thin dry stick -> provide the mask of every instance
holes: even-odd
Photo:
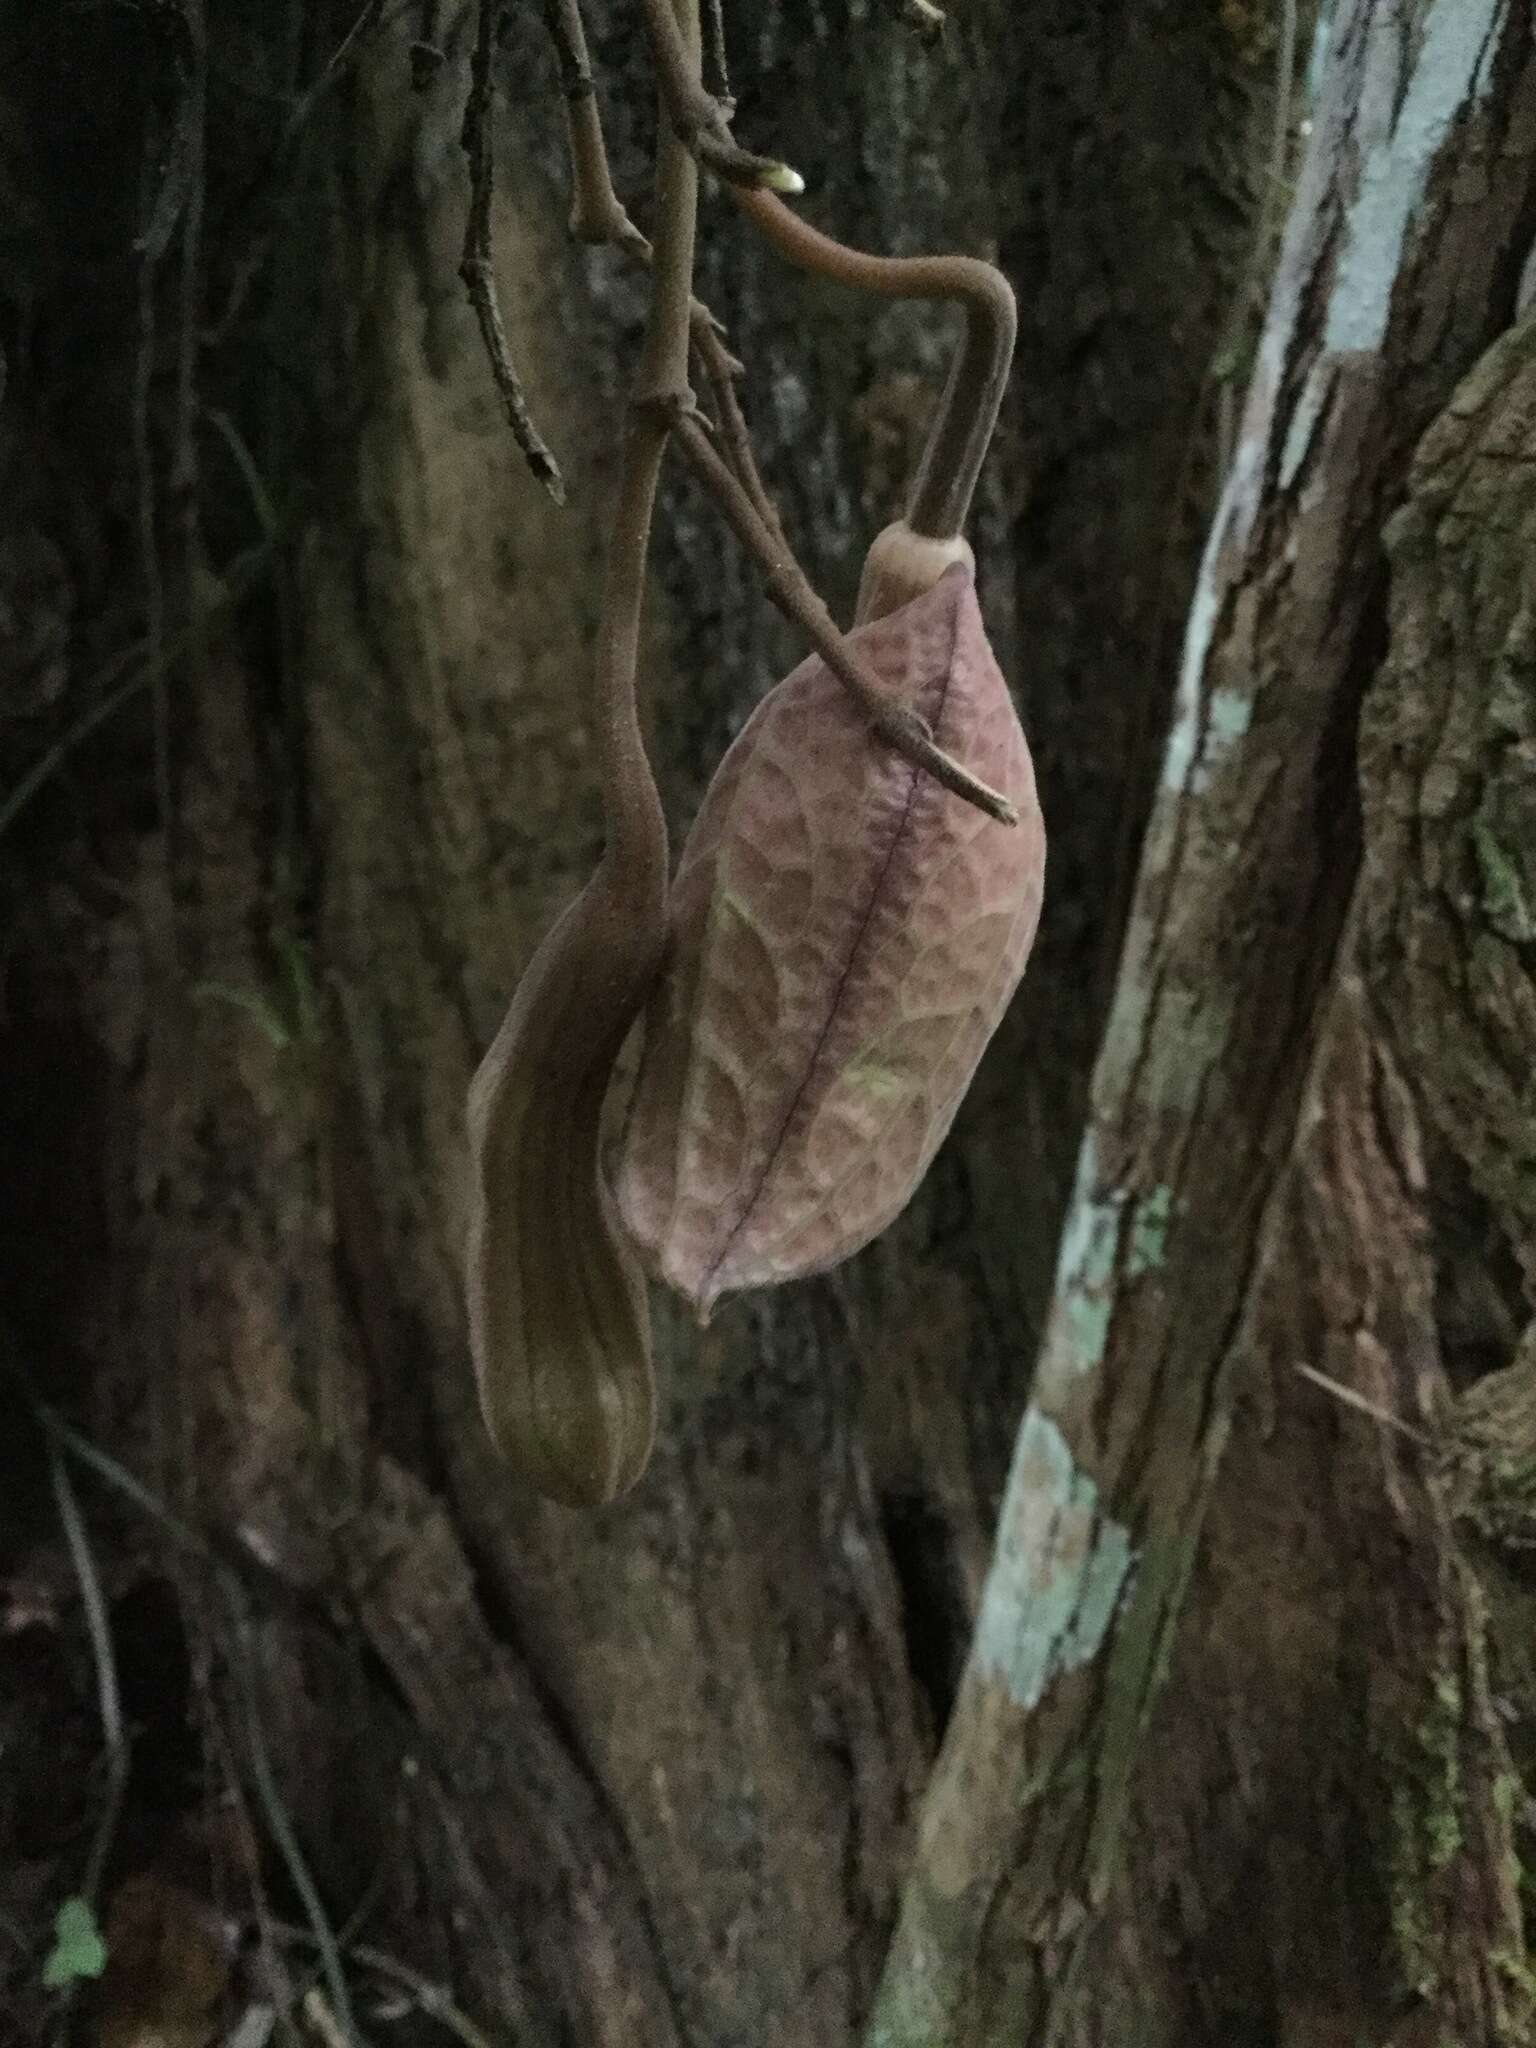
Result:
[[[243,1711],[252,1779],[272,1836],[313,1933],[331,2003],[348,2048],[358,2048],[364,2038],[356,2027],[336,1937],[278,1788],[265,1741],[255,1677],[256,1662],[250,1620],[241,1589],[231,1573],[221,1569],[216,1574],[228,1606],[239,1655],[230,1661]]]
[[[546,0],[545,22],[556,49],[567,108],[568,145],[572,174],[572,201],[568,228],[574,238],[596,245],[613,244],[649,264],[652,254],[649,242],[632,221],[614,189],[579,0]],[[695,298],[690,303],[690,333],[717,406],[719,429],[727,458],[766,523],[782,539],[777,513],[760,476],[735,388],[743,367],[726,348],[721,327],[708,308]],[[723,42],[717,58],[723,68]]]
[[[1425,1448],[1435,1449],[1434,1440],[1428,1435],[1356,1390],[1302,1361],[1296,1361],[1293,1368],[1297,1374],[1316,1385],[1341,1403],[1398,1432]]]
[[[732,138],[725,106],[704,89],[673,12],[671,0],[643,0],[646,25],[661,88],[674,131],[703,164],[730,184],[793,194],[804,192],[804,181],[792,168],[780,161],[743,150]]]
[[[614,190],[578,0],[549,0],[545,19],[557,50],[568,110],[567,127],[572,176],[572,202],[569,225],[573,237],[595,244],[612,244],[648,263],[651,259],[650,244],[632,222]],[[719,325],[707,307],[694,298],[690,311],[690,335],[716,404],[719,430],[726,457],[765,522],[779,539],[783,538],[778,516],[758,470],[734,383],[743,367],[726,348]]]
[[[189,1553],[205,1561],[228,1606],[239,1655],[230,1662],[246,1721],[254,1783],[292,1884],[307,1912],[329,1989],[354,2041],[363,2040],[353,2024],[350,2004],[335,1937],[279,1793],[264,1741],[254,1681],[254,1656],[248,1611],[239,1579],[205,1539],[117,1460],[77,1432],[21,1379],[29,1401],[48,1437],[52,1459],[65,1449],[126,1496]],[[59,1494],[61,1513],[78,1569],[80,1559],[65,1502],[74,1500],[66,1485],[65,1494]],[[110,1721],[103,1689],[103,1725],[121,1727],[114,1668]],[[96,1630],[105,1628],[104,1609],[91,1624],[100,1672],[100,1640]],[[76,1508],[73,1527],[83,1541],[83,1528]]]
[[[557,503],[564,503],[564,484],[557,463],[535,425],[510,354],[496,293],[490,217],[494,186],[493,101],[492,65],[499,0],[479,0],[478,27],[460,142],[470,164],[471,194],[459,273],[477,318],[484,346],[511,431],[533,473]]]
[[[341,1939],[344,1953],[357,1964],[394,1983],[409,1994],[419,2010],[435,2020],[465,2043],[465,2048],[493,2048],[489,2037],[454,2003],[445,1987],[395,1956],[372,1945],[349,1940],[343,1932]],[[309,1930],[275,1922],[274,1930],[290,1942],[312,1944],[315,1938]]]
[[[364,6],[317,76],[295,102],[287,120],[278,147],[279,157],[287,152],[323,97],[340,78],[366,35],[379,26],[384,10],[384,0],[365,0]]]
[[[155,310],[156,252],[147,237],[139,252],[137,287],[138,329],[131,410],[131,430],[136,477],[137,530],[148,648],[147,676],[151,695],[155,791],[158,824],[163,835],[170,832],[173,806],[169,769],[170,721],[166,668],[164,583],[161,568],[156,517],[156,486],[150,410],[156,335]]]
[[[715,80],[715,97],[728,119],[734,111],[734,99],[730,91],[725,36],[723,0],[708,0],[707,14],[709,59]]]
[[[653,257],[650,243],[629,216],[613,185],[579,0],[546,0],[545,22],[555,46],[567,110],[568,150],[572,174],[572,201],[567,227],[573,238],[589,244],[617,246],[649,265]],[[690,298],[690,333],[713,387],[727,389],[736,423],[731,437],[735,448],[745,439],[745,427],[734,395],[733,380],[743,368],[724,346],[718,321],[700,301]],[[742,481],[761,494],[762,487],[748,453],[749,475]]]
[[[945,12],[929,0],[902,0],[901,11],[903,18],[925,43],[933,43],[943,35],[947,22]]]
[[[383,22],[383,0],[365,0],[364,7],[311,84],[293,97],[291,110],[270,156],[228,206],[221,231],[227,244],[234,224],[240,223],[257,198],[272,194],[307,123],[329,90],[338,82],[359,53],[364,37]],[[230,283],[222,305],[203,331],[204,346],[215,347],[227,338],[244,307],[249,292],[276,247],[278,226],[271,224],[258,226],[245,249],[232,264]]]
[[[152,682],[155,648],[148,633],[115,655],[79,694],[88,698],[114,682],[126,670],[139,666],[125,680],[93,702],[0,798],[0,837],[7,831],[24,808],[52,778],[69,755],[99,727]],[[222,573],[221,588],[209,610],[226,610],[246,595],[273,552],[273,545],[265,542],[244,552]],[[175,658],[188,643],[185,633],[162,642],[165,659]]]
[[[130,1760],[108,1612],[84,1522],[59,1445],[51,1434],[48,1438],[49,1471],[57,1508],[81,1591],[97,1683],[100,1716],[108,1765],[108,1798],[96,1830],[80,1889],[86,1900],[94,1905],[126,1786]]]
[[[629,216],[613,186],[578,0],[545,0],[544,19],[556,52],[566,110],[568,148],[572,169],[572,199],[568,225],[572,238],[592,244],[613,244],[638,250],[649,245]]]
[[[716,423],[724,456],[777,546],[787,555],[790,549],[776,508],[759,471],[730,366],[732,361],[713,332],[701,338],[695,331],[694,340],[718,413]]]
[[[873,733],[959,796],[1003,824],[1017,824],[1017,811],[1008,799],[979,780],[937,746],[922,719],[905,706],[896,705],[834,621],[795,559],[768,533],[751,502],[697,419],[685,418],[678,423],[678,441],[685,455],[762,571],[770,597],[787,618],[799,626],[870,724]]]

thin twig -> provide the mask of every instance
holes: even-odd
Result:
[[[1341,1403],[1396,1431],[1425,1448],[1435,1448],[1430,1437],[1384,1407],[1346,1385],[1304,1362],[1298,1361],[1293,1365],[1297,1374],[1316,1385]]]
[[[282,190],[282,178],[296,143],[319,105],[354,60],[364,40],[384,20],[384,0],[366,0],[361,11],[310,85],[294,96],[281,133],[269,157],[229,205],[222,225],[225,242],[231,238],[232,228],[260,195]],[[203,333],[204,346],[215,347],[225,339],[242,310],[250,289],[274,250],[279,226],[270,222],[256,230],[244,252],[234,261],[228,291],[217,316],[210,320]]]
[[[137,531],[148,649],[147,678],[151,694],[155,793],[158,821],[163,836],[170,832],[172,810],[169,757],[170,720],[166,673],[164,590],[156,522],[156,487],[150,412],[155,346],[155,297],[156,257],[148,241],[139,252],[137,286],[138,328],[131,408],[131,431],[137,492]]]
[[[454,2003],[446,1988],[391,1954],[371,1945],[347,1940],[343,1934],[342,1947],[348,1959],[409,1992],[417,2008],[456,2035],[469,2048],[493,2048],[489,2037]],[[291,1941],[313,1944],[314,1936],[309,1930],[276,1923],[275,1931]]]
[[[730,367],[731,359],[714,331],[701,336],[695,327],[693,340],[716,406],[718,427],[723,454],[776,545],[786,554],[790,551],[780,518],[760,473]]]
[[[270,1831],[314,1935],[331,2006],[348,2045],[364,2041],[354,2021],[350,1997],[334,1932],[276,1782],[264,1736],[254,1678],[255,1662],[249,1619],[240,1587],[232,1574],[221,1569],[217,1575],[229,1608],[240,1655],[230,1661],[244,1710],[252,1779]]]
[[[0,799],[0,837],[8,830],[26,806],[51,779],[72,751],[151,683],[155,674],[153,641],[148,632],[112,660],[91,687],[106,687],[125,669],[141,662],[139,669],[82,713]],[[245,552],[225,573],[225,587],[209,611],[225,608],[243,596],[273,551],[271,544],[264,543]],[[174,658],[188,644],[184,633],[162,642],[162,659]]]
[[[546,0],[545,21],[555,47],[568,108],[568,141],[572,175],[571,234],[584,242],[615,245],[649,265],[651,246],[631,220],[614,190],[579,0]],[[690,307],[690,336],[714,399],[723,452],[765,523],[782,543],[783,537],[777,513],[761,477],[734,384],[743,368],[726,346],[722,328],[709,309],[695,298]]]
[[[187,198],[192,164],[191,129],[193,109],[194,30],[186,10],[170,4],[155,11],[155,22],[165,39],[177,78],[178,94],[168,136],[162,149],[146,133],[145,154],[144,225],[136,243],[136,250],[156,265],[168,250]]]
[[[322,98],[339,79],[356,52],[363,38],[379,25],[384,12],[384,0],[365,0],[364,6],[317,76],[295,102],[288,116],[278,148],[278,161],[284,156],[310,118]]]
[[[567,229],[573,238],[589,245],[618,247],[649,266],[652,260],[651,244],[629,215],[614,189],[579,0],[545,0],[544,21],[555,48],[567,110],[568,152],[572,175],[572,197]],[[723,346],[723,330],[708,308],[695,298],[690,303],[690,325],[696,347],[713,340],[712,360],[731,377],[742,375],[743,367]]]
[[[80,1889],[83,1898],[95,1905],[127,1783],[130,1759],[130,1744],[124,1720],[109,1616],[85,1525],[59,1445],[50,1434],[48,1441],[49,1472],[59,1514],[81,1591],[97,1684],[99,1708],[108,1767],[108,1798],[96,1828]]]
[[[684,418],[677,423],[677,437],[684,454],[763,573],[769,597],[787,617],[803,631],[828,668],[847,691],[876,736],[958,796],[1001,823],[1014,826],[1019,819],[1012,802],[974,776],[936,745],[924,721],[907,707],[893,704],[886,690],[842,633],[793,556],[768,532],[747,495],[696,419]]]
[[[494,181],[493,102],[492,64],[499,0],[479,0],[477,34],[460,141],[470,165],[471,194],[459,273],[477,318],[486,352],[510,428],[533,473],[558,505],[565,503],[565,488],[558,465],[535,425],[509,351],[495,286],[491,215]]]
[[[386,1866],[381,1863],[344,1921],[334,1932],[337,1953],[351,1958],[357,1955],[357,1936],[378,1902],[386,1874]],[[312,1947],[318,1948],[313,1930],[287,1927],[269,1914],[263,1931],[269,1941],[274,1933],[302,1940]],[[321,1973],[318,1964],[297,1982],[293,2003],[299,2004]]]
[[[804,181],[791,167],[780,161],[743,150],[732,138],[725,106],[704,89],[689,54],[669,0],[644,0],[645,21],[662,93],[675,133],[706,167],[730,184],[794,195],[804,192]]]
[[[301,2010],[306,2021],[326,2048],[351,2048],[352,2036],[332,2011],[318,1985],[311,1985],[301,2000]]]
[[[244,482],[265,541],[275,548],[280,538],[280,522],[275,505],[245,438],[230,415],[220,407],[204,406],[201,413],[224,442]]]
[[[709,0],[706,11],[707,41],[711,69],[714,75],[714,96],[728,118],[734,111],[734,99],[730,90],[726,49],[723,0]]]
[[[106,1604],[71,1480],[56,1441],[50,1435],[48,1443],[49,1471],[61,1522],[79,1582],[96,1671],[99,1709],[107,1755],[115,1769],[126,1766],[127,1742]]]
[[[367,2044],[355,2024],[336,1938],[276,1783],[262,1729],[254,1679],[255,1658],[243,1588],[233,1568],[222,1562],[208,1542],[123,1465],[67,1424],[54,1408],[33,1394],[23,1377],[20,1381],[47,1436],[52,1460],[63,1448],[97,1472],[174,1538],[179,1547],[207,1563],[226,1602],[238,1655],[229,1660],[244,1714],[253,1781],[275,1843],[312,1930],[330,2000],[351,2044]],[[68,1536],[72,1527],[64,1508],[67,1492],[59,1498]],[[113,1708],[113,1725],[121,1730],[120,1706]],[[96,1622],[91,1622],[92,1636],[100,1660]],[[74,1528],[84,1535],[76,1509]],[[102,1719],[108,1720],[104,1690]],[[104,1609],[99,1626],[105,1628]]]
[[[925,44],[932,44],[942,37],[947,24],[946,13],[930,0],[902,0],[901,11],[903,18]]]
[[[438,0],[420,0],[416,33],[409,47],[413,89],[424,92],[445,61],[445,54],[439,43],[438,19],[439,9]]]
[[[612,179],[578,0],[544,0],[544,21],[556,51],[561,87],[566,106],[568,148],[572,169],[572,196],[568,227],[573,238],[586,243],[649,247],[616,194]]]

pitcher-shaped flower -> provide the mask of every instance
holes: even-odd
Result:
[[[724,1292],[786,1280],[832,1266],[878,1235],[909,1200],[944,1136],[1021,975],[1037,928],[1046,849],[1028,746],[983,626],[969,569],[958,564],[927,591],[850,636],[892,697],[926,719],[939,746],[1015,803],[1017,827],[989,818],[877,741],[819,657],[809,658],[766,696],[722,761],[683,852],[672,898],[672,956],[646,1010],[644,1051],[615,1174],[620,1213],[648,1268],[693,1301],[702,1318]]]

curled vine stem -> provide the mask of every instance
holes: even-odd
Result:
[[[940,299],[962,305],[967,322],[911,493],[905,522],[918,535],[945,540],[962,532],[978,477],[995,425],[1012,358],[1017,320],[1015,297],[1004,275],[992,265],[966,256],[883,257],[856,250],[811,227],[769,192],[732,187],[735,202],[782,255],[802,268],[853,288],[884,297]]]

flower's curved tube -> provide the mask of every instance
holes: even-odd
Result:
[[[637,714],[636,677],[646,558],[658,474],[669,430],[685,403],[697,182],[695,162],[677,138],[664,132],[658,158],[655,284],[645,352],[626,428],[589,719],[603,798],[606,836],[598,871],[539,946],[471,1086],[468,1115],[472,1171],[467,1287],[471,1347],[485,1420],[499,1453],[533,1488],[568,1505],[597,1505],[628,1489],[645,1467],[654,1430],[655,1398],[645,1283],[615,1220],[599,1162],[602,1110],[615,1060],[657,977],[667,942],[667,833]]]
[[[1015,296],[1006,278],[994,265],[962,255],[887,257],[858,251],[818,231],[769,191],[732,185],[731,197],[782,255],[800,267],[849,287],[884,297],[940,299],[960,304],[965,311],[965,331],[912,488],[903,524],[919,539],[946,542],[961,536],[977,480],[993,432],[1011,364],[1017,324]],[[963,556],[949,555],[937,573]]]

